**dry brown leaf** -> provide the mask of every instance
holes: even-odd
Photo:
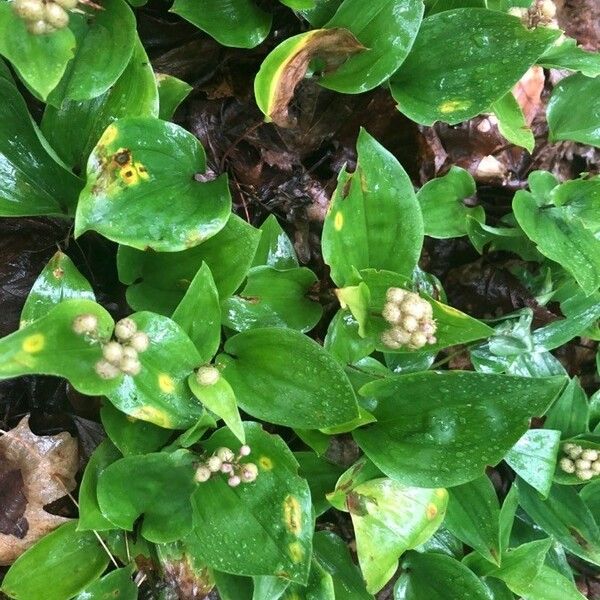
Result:
[[[534,66],[527,71],[513,89],[513,93],[524,114],[527,125],[531,125],[541,106],[541,98],[544,87],[545,80],[543,68],[538,66]]]
[[[11,565],[19,556],[40,538],[70,519],[50,514],[44,510],[44,506],[61,498],[77,486],[74,478],[78,465],[78,449],[77,440],[65,432],[52,436],[37,436],[29,429],[29,417],[25,416],[16,427],[0,437],[0,565]]]

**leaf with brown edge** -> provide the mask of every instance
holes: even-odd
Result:
[[[263,62],[255,80],[254,87],[257,104],[268,120],[282,127],[292,127],[295,123],[289,114],[289,106],[297,86],[305,76],[311,62],[315,59],[322,60],[321,73],[331,73],[351,56],[366,49],[349,30],[339,28],[319,29],[294,36],[286,40],[274,49]]]
[[[74,478],[78,465],[77,441],[66,432],[51,436],[37,436],[29,429],[29,417],[25,416],[16,427],[0,437],[0,531],[0,565],[10,565],[39,539],[70,519],[45,512],[44,506],[64,496],[77,486]]]

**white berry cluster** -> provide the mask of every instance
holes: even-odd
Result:
[[[12,3],[13,9],[17,16],[26,22],[28,31],[32,34],[37,35],[42,35],[51,33],[57,30],[67,27],[69,20],[68,11],[75,9],[78,4],[79,0],[14,0]]]
[[[386,301],[382,313],[383,317],[392,327],[382,333],[381,340],[384,345],[392,349],[397,349],[404,347],[411,349],[419,349],[428,344],[435,344],[437,340],[435,334],[437,326],[433,318],[432,307],[430,303],[415,293],[404,290],[400,288],[392,287],[387,290]]]
[[[72,324],[73,331],[79,335],[86,335],[91,338],[100,341],[102,349],[103,358],[97,361],[94,368],[98,376],[104,379],[113,379],[122,373],[134,376],[141,372],[141,365],[138,354],[147,350],[150,343],[147,333],[137,331],[137,324],[130,318],[122,319],[116,323],[114,331],[115,339],[103,342],[98,339],[98,320],[94,315],[90,314],[77,315]]]
[[[524,8],[514,7],[509,10],[509,14],[520,18],[526,26],[533,27],[543,25],[552,28],[558,28],[558,24],[556,20],[557,8],[554,0],[537,0],[528,8]]]
[[[209,458],[198,466],[195,475],[195,479],[199,484],[207,481],[214,475],[218,473],[226,474],[228,477],[228,485],[232,487],[236,487],[243,483],[251,483],[255,481],[258,475],[258,467],[253,463],[240,463],[242,458],[248,456],[251,452],[251,448],[247,445],[241,446],[237,455],[229,448],[225,447],[218,448]]]
[[[572,443],[566,443],[561,447],[566,456],[560,459],[559,463],[560,469],[566,473],[571,474],[575,473],[578,478],[584,481],[590,480],[595,476],[600,475],[600,452],[592,449],[584,449],[579,445]]]

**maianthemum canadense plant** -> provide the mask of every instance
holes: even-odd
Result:
[[[416,191],[398,160],[364,129],[357,138],[357,168],[342,168],[323,226],[321,245],[339,307],[323,317],[323,281],[300,263],[290,240],[272,215],[257,228],[233,213],[228,177],[208,171],[205,150],[191,133],[169,121],[191,86],[171,76],[155,74],[136,31],[135,1],[0,0],[0,155],[0,214],[9,217],[48,215],[74,221],[74,237],[93,231],[118,244],[117,268],[133,313],[117,322],[96,299],[93,288],[65,253],[58,251],[38,277],[22,310],[20,329],[0,340],[0,378],[45,374],[65,378],[81,394],[104,397],[101,418],[107,436],[88,461],[78,492],[79,517],[41,538],[14,562],[3,579],[1,591],[15,600],[137,599],[136,573],[152,562],[166,572],[176,564],[192,577],[199,598],[215,587],[223,600],[368,600],[396,576],[395,600],[578,600],[573,573],[600,570],[600,394],[590,397],[551,352],[578,336],[600,340],[600,178],[588,176],[560,183],[550,172],[534,171],[499,225],[487,225],[484,208],[463,203],[476,192],[472,175],[457,166]],[[357,94],[385,85],[401,112],[420,125],[456,124],[483,113],[493,113],[508,142],[532,150],[535,141],[511,89],[533,64],[572,71],[554,88],[547,112],[551,138],[600,146],[600,54],[585,52],[556,28],[553,2],[508,0],[280,0],[304,22],[304,32],[281,40],[265,58],[255,80],[255,100],[267,120],[282,128],[294,126],[294,90],[306,76],[341,94]],[[482,322],[448,305],[441,282],[418,266],[425,238],[466,237],[477,251],[508,250],[536,268],[513,272],[542,305],[557,302],[564,318],[533,330],[531,308]],[[170,9],[226,46],[251,48],[263,42],[271,28],[271,12],[255,0],[176,0]],[[331,444],[352,438],[361,454],[346,468],[326,458]],[[355,566],[346,540],[323,525],[348,516],[359,566]],[[474,370],[446,370],[451,347],[467,352]],[[508,475],[506,488],[496,490],[486,468],[496,466]],[[43,102],[42,120],[33,120],[24,97]],[[310,332],[324,318],[328,319],[325,340],[312,339]]]

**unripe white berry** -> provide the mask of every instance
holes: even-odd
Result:
[[[579,479],[584,480],[589,480],[593,478],[594,476],[594,472],[590,469],[585,469],[581,470],[577,470],[576,474]]]
[[[437,331],[437,327],[434,321],[427,321],[422,324],[422,325],[420,330],[426,335],[433,335]]]
[[[591,469],[594,473],[595,474],[600,474],[600,461],[596,461],[592,463],[591,468]]]
[[[95,333],[97,332],[98,320],[96,316],[92,314],[81,314],[76,317],[73,321],[72,325],[72,329],[75,333],[79,335]]]
[[[569,453],[570,451],[576,447],[576,445],[572,443],[567,442],[562,445],[562,449],[565,453]]]
[[[257,466],[253,463],[247,463],[242,466],[240,475],[241,479],[244,483],[250,483],[255,481],[258,475],[258,470]]]
[[[65,28],[69,22],[69,14],[60,6],[53,2],[47,2],[45,6],[45,19],[48,24],[57,29]]]
[[[228,485],[232,487],[236,487],[240,485],[241,481],[240,477],[236,475],[234,475],[228,479]]]
[[[102,350],[103,355],[105,359],[109,362],[113,364],[118,364],[123,357],[123,348],[117,341],[111,341],[103,345]]]
[[[411,316],[406,316],[401,320],[401,325],[404,330],[411,333],[416,331],[418,328],[418,320]]]
[[[56,30],[51,26],[44,20],[40,20],[36,21],[27,23],[27,28],[28,32],[34,35],[43,35],[51,33]]]
[[[130,340],[137,330],[137,325],[132,319],[128,318],[124,318],[117,322],[115,326],[115,335],[121,342]]]
[[[388,323],[395,324],[399,323],[402,317],[402,312],[398,306],[393,303],[389,302],[384,305],[382,312],[383,317]]]
[[[566,473],[567,473],[571,474],[575,472],[575,466],[573,461],[568,458],[562,458],[559,463],[560,469]]]
[[[222,461],[218,456],[214,455],[207,460],[206,464],[208,468],[211,472],[215,473],[220,471],[222,465]]]
[[[397,304],[401,303],[407,293],[406,291],[400,288],[392,287],[387,290],[386,295],[386,301]]]
[[[422,319],[426,313],[426,307],[427,303],[421,299],[417,297],[409,297],[404,300],[401,306],[402,312],[407,315],[413,317],[418,320]]]
[[[129,345],[138,352],[144,352],[148,349],[150,342],[149,338],[147,334],[143,332],[135,332],[129,341]]]
[[[196,377],[197,381],[200,385],[206,386],[210,386],[215,384],[219,381],[220,377],[220,373],[218,369],[211,365],[207,365],[200,367],[196,373]]]
[[[235,456],[234,452],[230,449],[226,447],[222,447],[217,449],[216,454],[223,462],[230,462],[234,460]]]
[[[432,335],[428,335],[427,338],[427,343],[431,345],[433,345],[437,343],[437,339],[436,337]]]
[[[221,472],[225,474],[229,474],[233,473],[233,465],[229,463],[223,463],[220,470],[221,470]]]
[[[581,459],[587,460],[589,461],[593,461],[597,460],[599,456],[598,451],[591,449],[584,449],[581,455]]]
[[[208,481],[210,478],[212,473],[208,467],[204,465],[200,465],[197,469],[195,473],[195,481],[200,483]]]
[[[251,449],[249,445],[242,445],[239,450],[239,454],[242,456],[246,456],[250,455],[251,451]]]
[[[20,18],[24,20],[33,22],[43,20],[45,14],[44,5],[42,0],[15,0],[13,3],[13,9]]]
[[[573,459],[577,459],[581,454],[583,450],[580,445],[573,444],[569,451],[566,453],[570,456],[569,457]]]
[[[122,346],[122,357],[125,358],[129,358],[137,360],[139,359],[138,354],[138,352],[133,347],[129,346]]]
[[[587,470],[591,468],[591,461],[582,459],[579,459],[575,460],[575,465],[578,470]]]
[[[136,358],[132,357],[124,356],[119,363],[119,367],[123,373],[132,376],[138,375],[141,370],[141,365],[140,361]]]
[[[393,334],[391,330],[387,330],[382,333],[380,338],[382,343],[388,348],[393,349],[399,349],[402,345],[396,338]]]
[[[418,332],[413,333],[410,340],[410,345],[415,348],[419,349],[426,345],[427,341],[427,336],[421,332],[417,331]]]
[[[543,0],[539,7],[540,14],[544,17],[548,19],[552,19],[556,16],[557,10],[556,6],[552,0]]]
[[[116,378],[120,373],[120,369],[106,360],[100,360],[96,362],[94,367],[96,374],[101,378],[107,380]]]
[[[75,8],[78,4],[80,0],[53,0],[64,9],[67,10],[71,10]]]

